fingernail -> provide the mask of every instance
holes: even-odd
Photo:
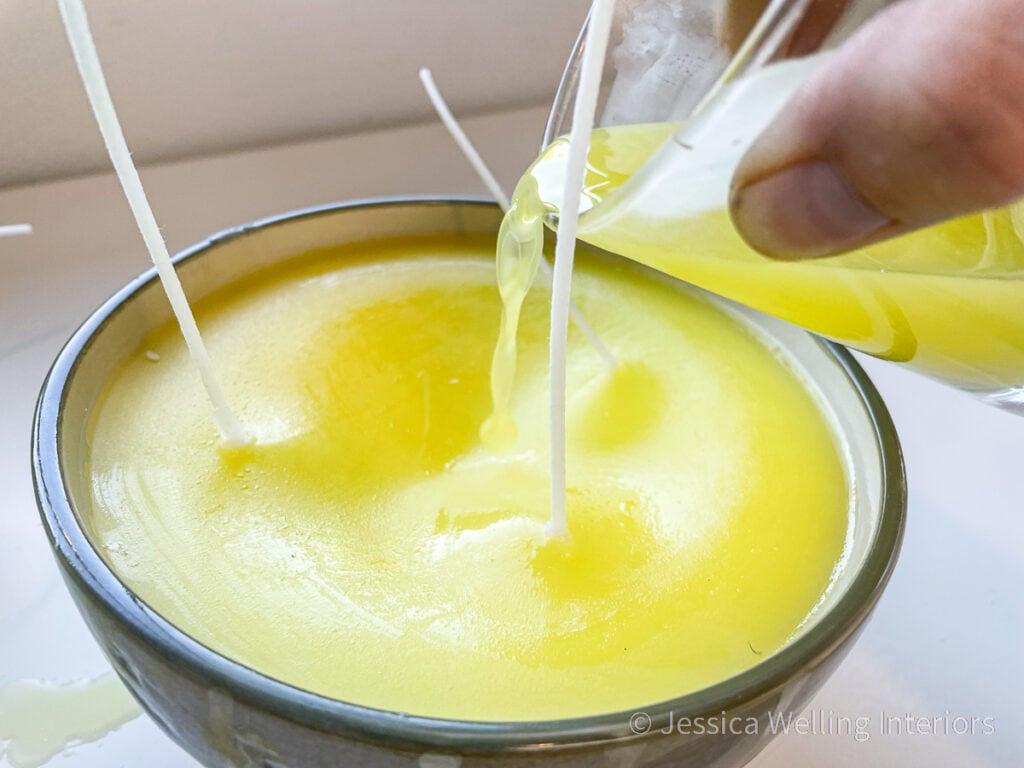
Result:
[[[749,184],[736,187],[732,193],[731,210],[734,223],[739,232],[752,247],[766,255],[782,259],[802,259],[819,257],[851,249],[893,223],[891,219],[878,211],[860,195],[836,167],[824,161],[804,161]]]

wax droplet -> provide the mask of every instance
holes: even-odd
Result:
[[[495,413],[487,419],[482,426],[480,432],[481,440],[485,447],[494,452],[506,452],[511,450],[516,444],[518,437],[518,428],[513,418],[505,413]]]
[[[56,684],[30,680],[18,680],[0,687],[0,757],[5,757],[16,768],[37,768],[70,746],[97,740],[141,714],[141,709],[112,671],[93,679],[66,684]]]

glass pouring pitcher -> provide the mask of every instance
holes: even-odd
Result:
[[[883,359],[897,361],[970,392],[995,405],[1024,415],[1024,206],[1020,203],[951,221],[838,256],[797,262],[775,261],[753,251],[734,230],[727,209],[730,181],[741,156],[794,92],[861,23],[890,2],[878,0],[619,0],[604,70],[596,130],[592,136],[579,236],[584,240]],[[545,150],[526,176],[550,212],[560,197],[568,131],[585,37],[581,35],[563,78],[546,130]]]

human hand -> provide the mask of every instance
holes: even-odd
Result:
[[[840,48],[829,62],[804,86],[746,154],[734,176],[731,211],[737,230],[758,251],[781,258],[808,258],[842,252],[973,211],[1000,206],[1024,196],[1024,2],[1020,0],[903,0],[875,16]]]

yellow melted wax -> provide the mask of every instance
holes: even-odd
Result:
[[[141,709],[112,671],[91,679],[60,684],[31,680],[17,680],[0,686],[0,758],[6,757],[13,768],[38,768],[71,747],[98,740],[141,714]]]
[[[224,453],[179,336],[170,326],[150,335],[111,380],[90,427],[93,527],[113,568],[154,608],[203,643],[273,677],[341,700],[420,715],[485,720],[557,718],[634,708],[723,680],[763,659],[788,642],[829,589],[847,540],[850,495],[841,448],[814,398],[789,368],[741,324],[698,297],[649,279],[624,262],[579,261],[574,298],[622,362],[613,373],[574,330],[569,339],[568,485],[569,541],[549,540],[546,435],[548,290],[534,289],[522,305],[516,385],[507,409],[519,432],[501,454],[482,447],[478,433],[491,412],[490,367],[501,306],[493,276],[493,240],[461,237],[399,240],[346,247],[311,257],[301,269],[263,273],[198,305],[199,319],[232,401],[257,442],[245,449]]]
[[[741,240],[725,210],[675,216],[663,201],[677,192],[660,188],[658,176],[636,179],[629,195],[620,200],[613,195],[679,126],[671,124],[646,124],[595,130],[590,149],[586,193],[594,204],[608,200],[607,208],[582,218],[580,238],[879,357],[904,362],[929,375],[977,392],[996,392],[1024,385],[1024,313],[1020,312],[1024,266],[1024,202],[1002,210],[964,217],[842,256],[802,262],[777,262],[758,255]],[[567,149],[564,139],[551,144],[530,172],[544,178],[547,166],[560,167]],[[558,202],[553,190],[544,195],[549,207]],[[670,183],[680,184],[668,169]]]

